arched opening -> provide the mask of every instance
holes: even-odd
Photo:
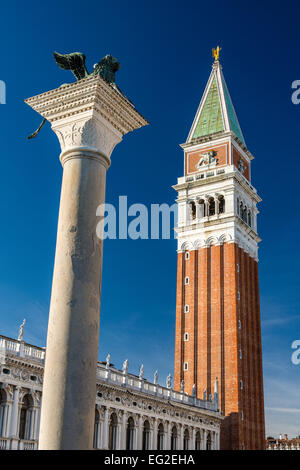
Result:
[[[202,198],[201,201],[200,199],[198,203],[199,205],[199,217],[200,219],[204,217],[205,217],[206,213],[205,215],[205,202]]]
[[[201,438],[200,431],[197,431],[195,439],[195,450],[200,450],[201,448]]]
[[[240,218],[243,218],[243,203],[241,200],[240,204],[239,213]]]
[[[189,448],[189,433],[187,429],[184,432],[184,450],[188,450]]]
[[[158,427],[157,444],[157,450],[163,450],[164,446],[164,428],[162,423],[160,423]]]
[[[32,427],[33,405],[33,401],[32,397],[28,394],[26,394],[23,399],[23,401],[22,406],[20,411],[19,434],[19,439],[24,440],[30,440],[31,438]]]
[[[211,435],[212,434],[208,433],[207,438],[206,448],[207,450],[211,450],[211,446],[212,442],[211,439]]]
[[[237,200],[237,215],[240,215],[240,202],[238,197]]]
[[[244,206],[242,218],[245,223],[246,223],[248,222],[247,217],[248,209],[247,211],[247,206]]]
[[[212,198],[209,198],[208,203],[208,215],[211,216],[215,215],[215,202],[214,198],[210,197]]]
[[[147,419],[144,423],[143,430],[143,438],[142,449],[145,450],[149,450],[150,448],[150,425],[148,420]]]
[[[177,448],[177,430],[176,426],[173,426],[171,433],[171,450],[176,450]]]
[[[248,212],[248,224],[251,228],[252,224],[252,215],[250,209]]]
[[[110,417],[109,428],[109,450],[113,450],[117,449],[117,437],[118,421],[116,413],[112,413]]]
[[[95,415],[94,430],[93,447],[94,449],[98,448],[99,437],[100,427],[100,415],[98,410],[96,408],[95,411]]]
[[[195,220],[196,218],[196,206],[195,201],[190,201],[189,203],[190,219],[191,220]]]
[[[129,417],[127,424],[126,437],[126,449],[129,450],[133,450],[134,448],[134,431],[135,427],[134,425],[134,421],[132,417]]]
[[[0,392],[0,435],[1,437],[5,437],[6,431],[6,424],[7,420],[6,416],[7,396],[5,391],[1,389]]]
[[[218,197],[219,205],[219,214],[221,214],[225,213],[225,199],[223,195],[221,195]]]

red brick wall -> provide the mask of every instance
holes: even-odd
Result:
[[[191,394],[194,382],[197,387],[197,396],[202,398],[204,390],[207,389],[207,396],[213,392],[215,377],[219,378],[220,408],[226,417],[222,425],[221,440],[221,447],[225,449],[241,449],[243,444],[246,449],[264,449],[264,412],[260,321],[257,262],[235,244],[226,243],[221,246],[212,246],[190,252],[190,259],[186,261],[183,253],[178,254],[175,358],[175,389],[179,390],[181,381],[184,377],[185,383],[185,391]],[[183,373],[183,362],[189,362],[189,370]],[[183,334],[189,332],[189,342],[183,342]],[[190,281],[188,285],[183,284],[185,276],[189,276]],[[189,304],[189,313],[184,313],[184,304]],[[240,359],[240,348],[243,353]],[[239,319],[242,325],[239,329]]]
[[[236,148],[232,145],[232,153],[233,159],[233,163],[238,169],[238,164],[241,159],[246,168],[243,174],[244,177],[250,181],[250,171],[249,164],[243,156],[238,152]]]

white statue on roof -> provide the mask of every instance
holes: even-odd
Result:
[[[18,341],[23,341],[24,330],[25,322],[26,324],[26,320],[25,318],[19,328]]]

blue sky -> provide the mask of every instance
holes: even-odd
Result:
[[[0,333],[16,338],[19,325],[26,316],[25,341],[45,346],[62,171],[59,161],[59,143],[47,124],[36,140],[28,142],[25,138],[40,124],[40,117],[24,104],[24,99],[73,80],[72,75],[57,68],[52,57],[53,50],[63,53],[77,50],[85,52],[89,69],[108,52],[119,58],[121,68],[117,75],[117,83],[150,122],[149,126],[127,136],[113,152],[112,164],[107,176],[106,202],[116,204],[119,195],[127,195],[129,203],[173,203],[176,196],[172,186],[183,173],[183,156],[179,144],[185,141],[211,69],[211,48],[221,44],[223,70],[248,148],[256,157],[252,166],[252,181],[264,201],[260,204],[259,232],[263,240],[260,246],[260,278],[266,417],[267,434],[300,434],[300,406],[299,401],[300,367],[291,363],[291,343],[300,337],[299,282],[299,137],[300,107],[291,102],[291,83],[300,78],[298,17],[300,9],[296,2],[265,2],[216,1],[213,6],[208,2],[192,1],[87,1],[17,2],[12,0],[1,6],[1,55],[0,78],[7,84],[7,105],[0,105],[1,167],[0,197],[1,219],[0,244],[0,302],[1,314]],[[137,372],[141,363],[145,363],[145,376],[152,380],[154,371],[158,367],[162,383],[173,368],[176,285],[176,240],[106,240],[104,248],[100,344],[99,358],[104,359],[109,351],[116,366],[120,368],[125,358],[129,359],[131,371]]]

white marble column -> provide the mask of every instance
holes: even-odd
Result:
[[[123,411],[122,422],[122,439],[121,450],[126,450],[126,441],[127,423],[127,412],[125,411]]]
[[[98,76],[93,76],[28,99],[27,103],[49,121],[60,142],[61,149],[60,160],[63,167],[63,174],[49,320],[43,392],[39,449],[48,450],[64,450],[93,449],[93,432],[100,311],[102,256],[103,242],[100,238],[103,229],[98,230],[101,213],[96,210],[105,203],[106,172],[110,165],[110,157],[115,146],[122,140],[122,136],[131,131],[147,124],[131,103],[111,86]]]
[[[179,444],[179,450],[183,450],[184,448],[184,429],[183,425],[180,425],[180,429]]]
[[[2,425],[2,436],[0,437],[8,437],[9,435],[9,413],[11,406],[12,408],[12,403],[8,401],[6,401],[1,407],[2,411],[0,421],[1,419]]]
[[[206,450],[207,446],[207,431],[204,429],[202,432],[203,439],[201,439],[202,443],[202,449],[205,450]]]
[[[103,424],[102,441],[102,449],[107,450],[108,448],[109,429],[109,424],[108,420],[109,416],[109,411],[107,407],[106,407],[104,411],[104,420]]]
[[[171,424],[169,421],[166,425],[167,429],[166,433],[166,437],[164,447],[165,450],[170,450],[171,448]]]
[[[14,388],[13,397],[13,401],[11,419],[9,437],[13,439],[17,438],[18,426],[19,406],[19,396],[21,388],[21,387],[17,386]]]
[[[195,442],[196,434],[196,430],[193,426],[191,434],[190,447],[191,450],[195,450]]]
[[[152,446],[152,450],[157,450],[157,446],[158,444],[157,440],[158,436],[158,424],[156,419],[155,419],[153,427],[153,433]]]
[[[137,450],[142,450],[143,440],[143,417],[141,416],[139,416],[138,427],[138,437]]]

